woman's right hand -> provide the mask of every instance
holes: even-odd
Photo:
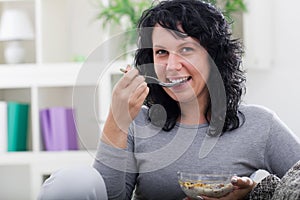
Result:
[[[109,114],[105,123],[102,136],[102,140],[107,143],[120,148],[125,148],[127,144],[127,137],[128,129],[130,124],[139,112],[144,101],[149,92],[149,88],[148,88],[144,77],[139,74],[137,69],[132,69],[129,67],[127,67],[126,72],[122,78],[118,81],[113,90],[111,104]]]

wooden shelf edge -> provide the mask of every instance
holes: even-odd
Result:
[[[84,162],[90,161],[92,162],[95,156],[96,151],[95,150],[83,151],[79,150],[81,151],[53,151],[29,152],[31,151],[25,152],[6,152],[1,154],[3,155],[0,155],[0,166],[13,165],[29,165],[43,163],[52,163],[54,162],[58,164],[56,165],[60,165],[60,163],[69,163],[67,162],[73,163],[81,161]]]

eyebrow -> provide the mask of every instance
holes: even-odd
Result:
[[[165,49],[165,47],[160,45],[153,45],[154,48],[160,48]]]
[[[185,42],[181,44],[178,45],[178,47],[181,47],[186,45],[190,45],[190,44],[194,46],[200,47],[200,44],[197,43],[192,41],[189,41]],[[156,46],[156,44],[152,46],[155,48],[159,48],[166,49],[164,46],[157,44]]]

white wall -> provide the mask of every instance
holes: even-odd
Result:
[[[272,52],[265,52],[267,53],[271,53],[273,64],[265,69],[260,69],[250,68],[246,70],[248,71],[247,78],[248,78],[247,85],[248,86],[245,98],[245,102],[263,105],[275,111],[284,122],[300,137],[300,86],[300,65],[299,61],[300,55],[300,16],[299,14],[300,0],[287,0],[283,1],[279,0],[272,0],[273,5],[265,9],[273,9],[272,14],[273,19],[271,23],[275,26],[272,28],[274,32],[272,36],[274,40],[272,44]]]

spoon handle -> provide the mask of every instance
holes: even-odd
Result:
[[[145,78],[147,83],[152,84],[158,84],[164,87],[172,87],[181,83],[181,82],[168,83],[162,82],[156,78],[151,76],[143,75]],[[127,73],[127,70],[123,68],[120,68],[120,71],[124,73]]]

